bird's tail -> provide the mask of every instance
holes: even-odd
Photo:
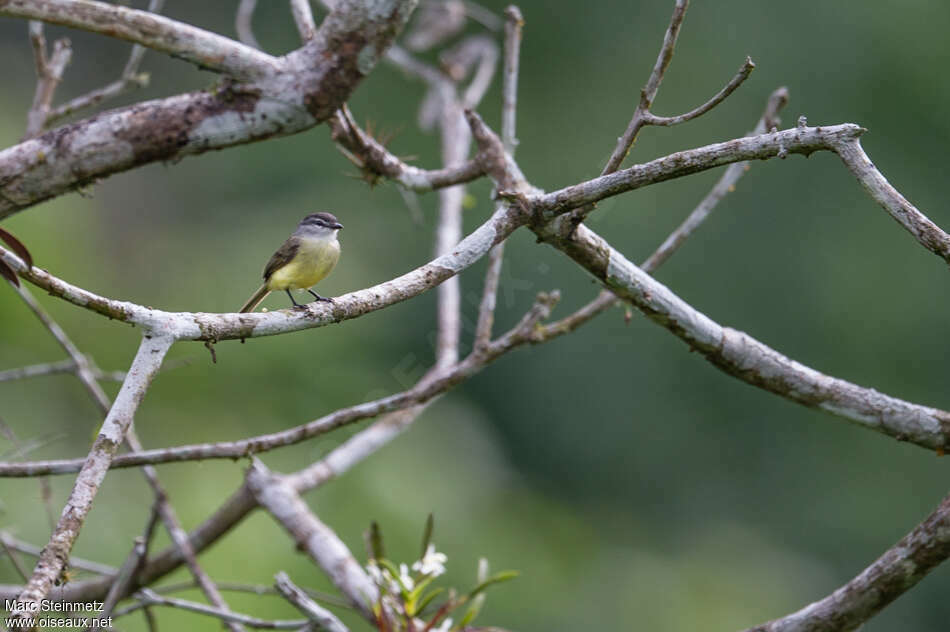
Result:
[[[266,297],[270,292],[264,283],[246,302],[239,311],[239,313],[243,313],[252,312]]]

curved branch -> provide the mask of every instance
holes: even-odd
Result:
[[[534,208],[537,221],[528,225],[536,235],[573,259],[604,284],[606,288],[687,343],[723,371],[746,382],[802,404],[821,409],[887,435],[942,453],[950,446],[950,412],[907,402],[821,373],[788,358],[742,332],[720,325],[685,302],[582,224],[569,231],[562,230],[570,216],[557,217],[591,201],[654,182],[700,171],[721,160],[726,162],[837,148],[837,143],[851,143],[863,129],[847,124],[826,128],[798,128],[781,132],[738,139],[676,154],[546,195],[527,195],[517,188],[510,196]],[[474,113],[469,117],[482,154],[500,151],[501,141]],[[505,179],[511,179],[510,159],[487,170],[501,189]],[[542,221],[553,213],[553,221]]]
[[[857,576],[825,598],[815,602],[792,614],[749,629],[744,632],[837,632],[843,630],[855,630],[889,604],[914,586],[931,571],[950,557],[950,496],[946,496],[932,514]]]
[[[461,164],[432,170],[422,169],[408,164],[387,150],[385,146],[357,125],[346,104],[327,121],[331,131],[331,137],[337,146],[352,163],[374,177],[379,176],[384,177],[409,190],[420,193],[469,182],[484,174],[477,160],[468,160]]]
[[[225,73],[242,80],[260,79],[281,70],[282,63],[279,59],[223,36],[149,12],[91,0],[0,0],[0,15],[36,20],[89,31],[121,39],[181,58],[205,68]]]
[[[177,446],[166,448],[136,451],[113,457],[110,468],[121,468],[166,463],[212,459],[236,459],[299,443],[349,424],[390,412],[426,404],[484,368],[509,351],[521,345],[546,341],[574,329],[595,313],[569,327],[547,332],[534,326],[548,316],[559,298],[559,293],[550,294],[540,294],[534,308],[528,312],[529,324],[521,323],[498,339],[487,343],[460,362],[444,363],[432,377],[421,380],[413,387],[400,393],[341,409],[312,421],[286,430],[236,441]],[[15,463],[0,463],[0,477],[28,477],[51,474],[64,474],[79,471],[86,459],[55,460]]]
[[[732,79],[715,95],[705,103],[694,109],[681,115],[668,117],[658,116],[647,110],[644,115],[644,124],[658,126],[672,126],[690,121],[708,112],[722,102],[730,95],[748,78],[755,66],[751,58],[747,57],[743,64]]]
[[[719,325],[684,301],[665,286],[629,261],[600,237],[581,224],[571,238],[565,238],[549,226],[534,229],[542,240],[547,241],[582,265],[616,295],[628,302],[702,354],[719,369],[748,383],[804,405],[821,409],[897,439],[940,452],[950,447],[950,412],[908,402],[820,373],[785,356],[743,332]]]
[[[67,283],[36,267],[29,268],[11,252],[0,247],[0,259],[11,266],[25,279],[55,296],[113,319],[141,326],[146,330],[177,339],[215,342],[223,340],[259,337],[318,327],[355,318],[411,298],[440,284],[473,264],[517,228],[525,223],[526,219],[519,209],[503,205],[483,224],[455,246],[451,252],[396,278],[366,289],[356,291],[336,298],[334,303],[312,303],[304,310],[282,310],[266,313],[213,313],[166,312],[127,302],[106,298]]]
[[[839,143],[835,150],[846,166],[871,197],[926,248],[950,264],[950,236],[922,213],[892,186],[875,166],[861,146],[859,138],[854,138],[844,142]]]
[[[854,124],[841,124],[836,126],[796,128],[726,141],[676,153],[546,194],[528,197],[531,204],[542,213],[546,221],[573,209],[645,186],[736,162],[757,159],[761,160],[793,154],[807,155],[819,150],[833,151],[839,146],[855,139],[866,130]]]

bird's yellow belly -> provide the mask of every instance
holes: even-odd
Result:
[[[275,271],[267,281],[267,286],[270,291],[276,291],[290,289],[305,289],[311,287],[329,275],[339,259],[340,250],[337,241],[330,243],[317,240],[313,243],[302,242],[298,251],[292,261]]]

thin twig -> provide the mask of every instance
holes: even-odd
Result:
[[[306,592],[293,583],[285,572],[279,572],[275,577],[275,587],[283,596],[306,615],[308,619],[314,623],[317,629],[329,632],[348,632],[348,628],[332,613],[312,600]]]
[[[331,137],[340,151],[355,165],[362,170],[374,176],[381,176],[393,181],[402,188],[419,193],[426,192],[470,181],[482,175],[483,171],[476,160],[467,160],[461,166],[432,170],[421,169],[407,164],[390,152],[378,141],[361,128],[354,119],[345,104],[328,122],[331,130]]]
[[[730,96],[748,77],[756,66],[748,56],[745,61],[731,80],[715,95],[705,103],[690,111],[677,116],[658,116],[647,110],[645,114],[644,124],[658,126],[671,126],[690,121],[706,113]]]
[[[93,573],[106,576],[114,576],[119,570],[115,567],[73,556],[67,562],[68,567]],[[0,531],[0,536],[6,544],[16,551],[35,557],[39,557],[42,552],[42,547],[36,546],[15,537],[9,533],[4,531]]]
[[[32,450],[36,449],[53,440],[48,438],[46,441],[34,439],[26,445],[21,442],[12,428],[0,417],[0,433],[12,444],[14,449],[12,452],[14,459],[23,458]],[[44,476],[39,478],[40,488],[40,496],[43,503],[49,527],[51,532],[55,528],[56,520],[55,512],[52,503],[52,490],[49,478]],[[8,457],[6,453],[2,457],[4,458]]]
[[[223,610],[195,602],[171,597],[164,597],[148,589],[144,589],[136,593],[137,602],[116,612],[113,618],[119,618],[137,610],[151,606],[161,606],[177,608],[217,618],[228,624],[245,625],[252,628],[261,629],[273,629],[296,630],[308,624],[308,620],[266,620],[251,616]]]
[[[72,2],[68,0],[42,0],[25,3],[6,3],[0,6],[0,16],[16,17],[42,21],[94,32],[139,44],[194,63],[201,67],[226,73],[236,78],[250,80],[269,76],[283,69],[281,60],[223,36],[146,11],[100,2]]]
[[[302,41],[306,42],[310,40],[315,36],[317,28],[309,0],[290,0],[290,6],[292,15]]]
[[[159,503],[157,499],[153,504],[142,536],[136,537],[131,550],[124,564],[119,570],[96,618],[100,620],[109,618],[118,602],[132,589],[145,562],[156,524],[159,519]],[[92,625],[87,630],[98,629],[99,625]]]
[[[517,91],[521,41],[524,22],[520,9],[514,5],[510,5],[505,12],[506,19],[505,28],[502,103],[502,141],[505,151],[513,157],[517,144],[516,126]],[[488,266],[485,276],[474,340],[474,348],[481,348],[488,344],[491,338],[497,299],[497,294],[503,261],[505,243],[501,242],[490,251]]]
[[[64,37],[54,42],[52,55],[48,55],[42,22],[30,21],[29,26],[31,43],[33,47],[35,64],[37,75],[37,83],[33,102],[28,113],[26,131],[23,139],[28,139],[40,133],[46,124],[50,111],[51,102],[72,54],[70,41]]]
[[[601,172],[602,176],[618,170],[627,155],[644,123],[643,113],[648,111],[653,102],[666,71],[671,61],[680,29],[690,0],[677,0],[656,61],[649,77],[641,93],[641,98],[629,123],[623,135],[619,138],[616,147]]]
[[[133,90],[147,86],[149,82],[149,73],[139,73],[138,70],[147,49],[139,44],[133,44],[129,58],[119,78],[111,83],[91,91],[52,109],[47,118],[47,125],[85,109],[93,107],[113,98],[115,98]],[[166,0],[150,0],[147,11],[151,13],[160,13]]]
[[[28,575],[27,572],[21,564],[18,557],[16,550],[10,546],[6,534],[0,532],[0,542],[6,554],[17,573],[25,583],[28,579]]]
[[[666,239],[640,267],[650,274],[673,254],[676,250],[705,220],[712,212],[721,199],[734,190],[737,183],[748,170],[750,165],[747,161],[729,165],[722,176],[710,191],[684,221]],[[764,112],[750,135],[761,134],[776,125],[778,114],[788,101],[788,89],[783,87],[773,92],[768,101]]]
[[[254,35],[252,26],[253,16],[257,4],[257,0],[240,0],[235,17],[235,27],[239,40],[243,43],[256,49],[262,49]]]

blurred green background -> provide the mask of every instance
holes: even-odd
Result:
[[[479,555],[523,577],[492,592],[479,622],[520,630],[580,629],[737,630],[797,609],[850,579],[932,510],[948,489],[948,461],[758,390],[720,373],[668,333],[636,314],[628,326],[616,308],[569,336],[543,346],[518,350],[439,401],[402,437],[347,475],[308,497],[310,504],[364,560],[361,533],[372,519],[381,523],[393,559],[412,561],[427,512],[436,513],[436,545],[449,556],[448,584],[470,586]],[[321,127],[305,134],[139,169],[16,215],[2,224],[28,244],[38,265],[92,291],[170,310],[233,311],[254,290],[263,263],[306,211],[333,210],[344,222],[342,263],[319,290],[332,296],[386,280],[426,261],[432,250],[436,195],[421,197],[425,221],[416,225],[395,187],[361,183]],[[703,312],[819,370],[916,402],[948,409],[947,270],[872,202],[832,154],[755,164],[734,193],[656,277]],[[631,155],[634,162],[743,134],[753,126],[773,88],[789,86],[786,126],[805,113],[812,124],[857,123],[869,128],[863,145],[889,180],[942,227],[948,227],[946,164],[950,5],[941,1],[784,3],[725,0],[693,3],[654,110],[677,114],[709,98],[750,54],[758,68],[734,96],[706,117],[675,129],[646,128]],[[170,358],[191,363],[160,374],[135,421],[146,447],[240,438],[286,428],[379,394],[398,391],[432,360],[435,292],[332,328],[217,346],[217,365],[199,344],[177,344]],[[529,0],[520,4],[526,18],[518,112],[519,162],[533,183],[551,189],[597,175],[629,118],[665,30],[673,2],[580,2]],[[83,456],[100,419],[77,379],[62,375],[0,385],[0,415],[23,439],[48,439],[30,458]],[[589,223],[632,259],[641,261],[682,220],[720,175],[718,170],[638,191],[602,204]],[[328,583],[267,515],[257,513],[200,558],[215,579],[268,583],[279,569],[303,585],[327,589]],[[574,264],[521,231],[508,244],[499,303],[498,328],[513,324],[540,290],[561,289],[560,316],[593,297],[598,289]],[[426,166],[438,165],[438,141],[414,124],[423,88],[382,64],[350,100],[356,118],[397,133],[391,149]],[[151,500],[141,473],[124,469],[108,476],[74,553],[119,566],[145,521]],[[185,525],[193,528],[240,483],[245,462],[213,462],[161,466],[159,472]],[[33,93],[33,67],[25,22],[2,19],[0,37],[6,87],[0,94],[0,147],[18,142]],[[43,304],[103,369],[124,369],[134,353],[138,331],[41,295]],[[942,567],[866,626],[867,632],[943,630],[950,615],[950,569]],[[64,354],[11,290],[0,287],[0,369],[62,359]],[[128,44],[70,31],[75,58],[58,93],[58,102],[113,80],[125,63]],[[2,479],[0,527],[40,545],[49,535],[36,481]],[[200,88],[216,77],[151,51],[143,62],[152,84],[124,102]],[[286,3],[260,3],[255,34],[269,52],[282,54],[298,45]],[[170,3],[165,14],[231,36],[235,2]],[[318,459],[358,427],[263,456],[270,468],[290,472]],[[233,609],[263,617],[297,616],[278,598],[227,594]],[[218,629],[215,621],[160,608],[162,629]],[[473,322],[484,266],[462,274],[467,322]],[[465,213],[468,231],[491,212],[486,183],[469,187],[478,202]],[[498,130],[500,95],[497,81],[479,111]],[[73,477],[52,480],[57,512]],[[0,583],[19,581],[7,559],[0,559]],[[145,629],[137,614],[121,621],[123,630]],[[285,299],[273,296],[265,306],[283,308]]]

